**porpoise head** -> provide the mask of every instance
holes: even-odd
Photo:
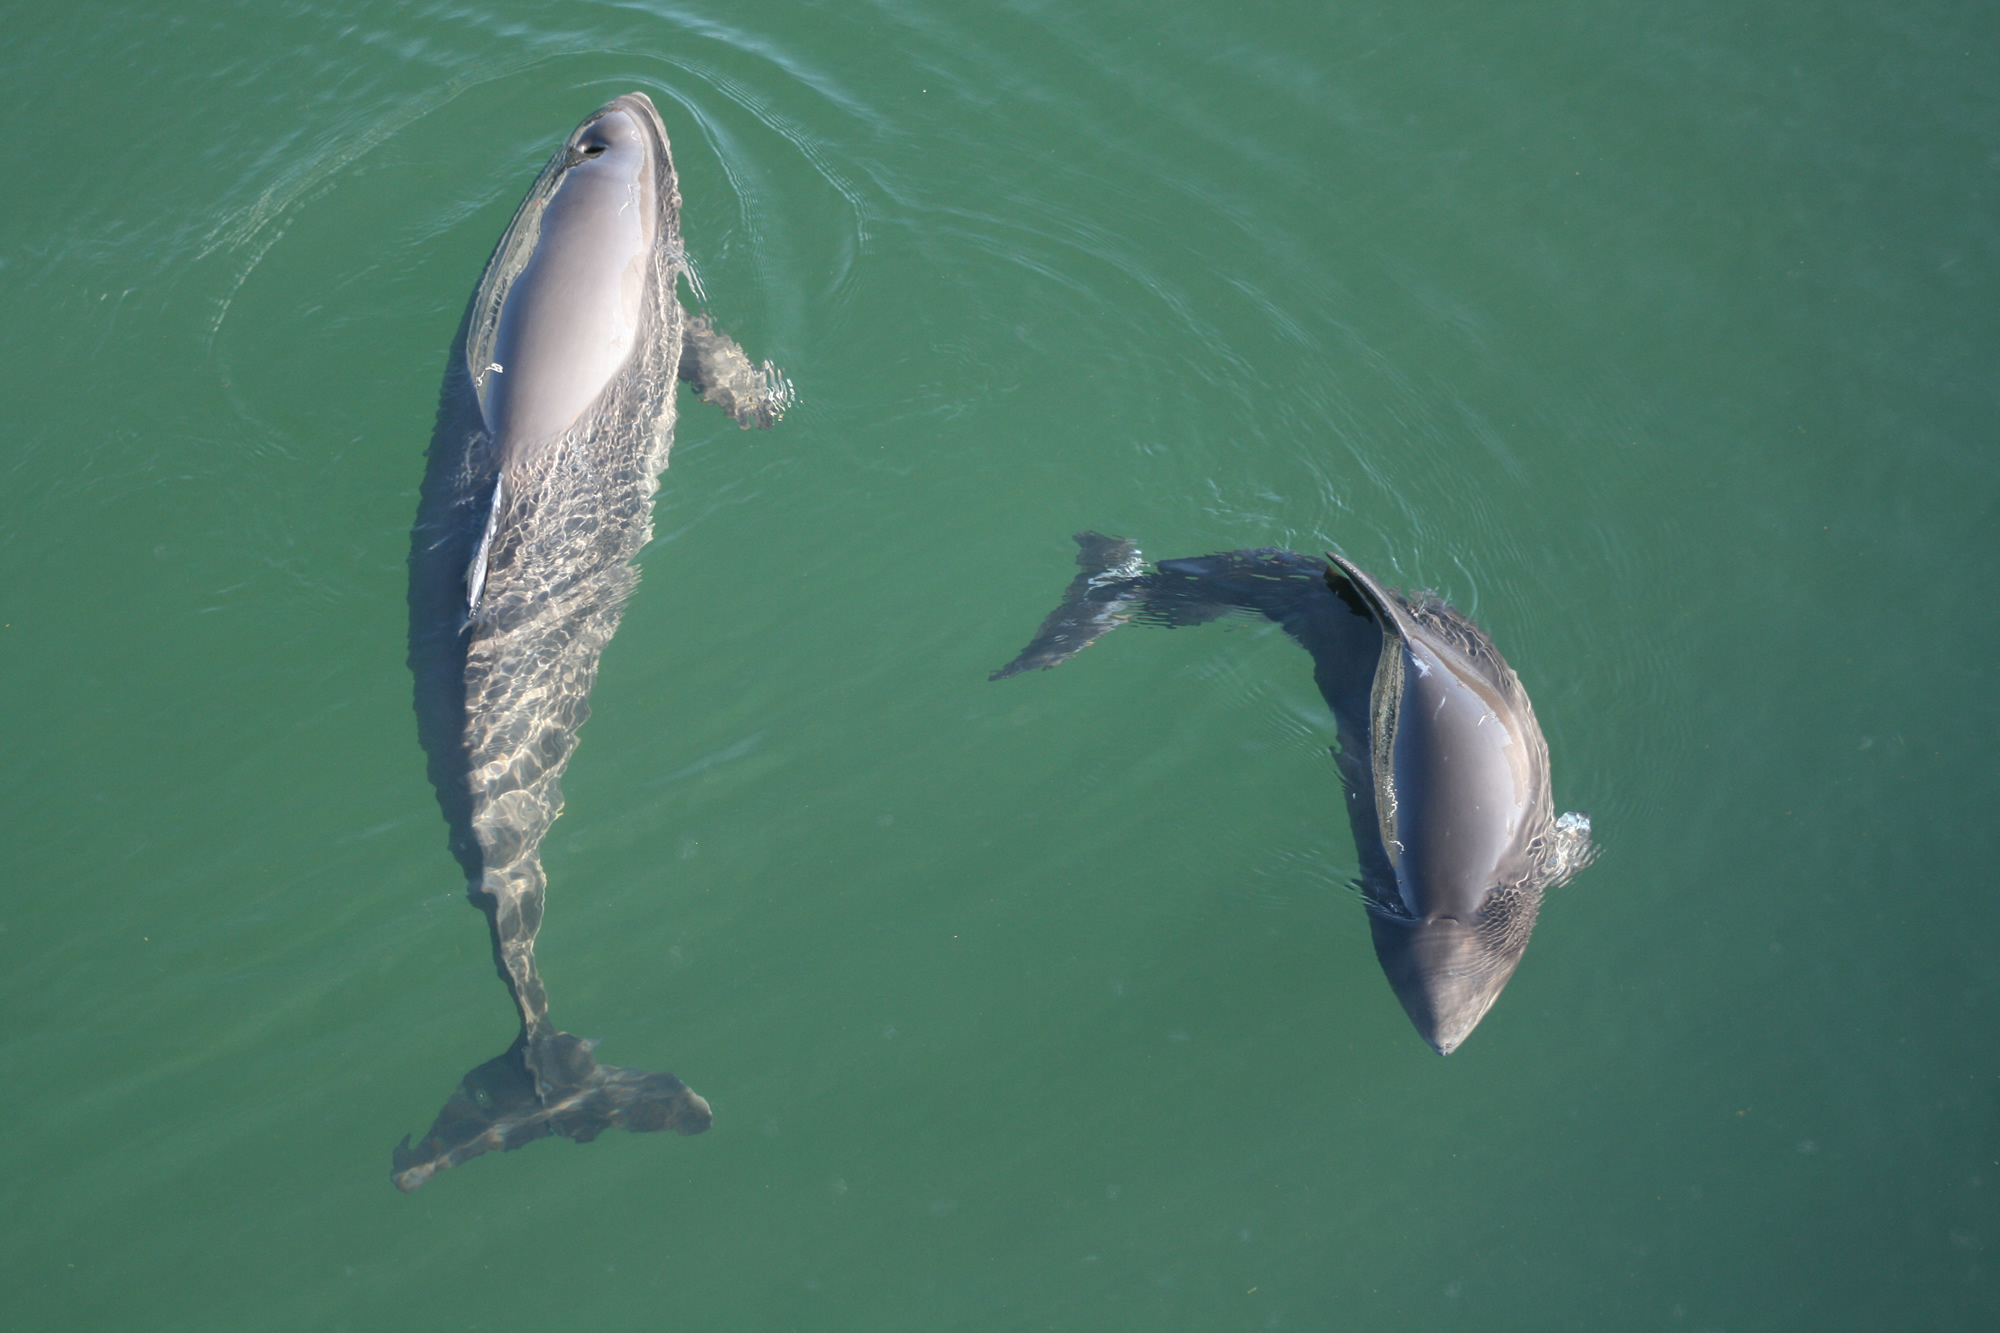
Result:
[[[1466,920],[1455,917],[1408,918],[1373,910],[1368,914],[1379,965],[1420,1036],[1442,1055],[1451,1055],[1481,1021],[1511,977],[1524,952],[1543,895],[1539,887],[1490,892],[1485,903]]]
[[[481,408],[507,464],[566,431],[598,398],[631,357],[640,335],[660,225],[662,173],[672,171],[664,129],[649,99],[637,92],[616,99],[578,125],[544,175],[544,199],[530,253],[505,292],[488,364],[470,367],[480,391]]]
[[[1460,614],[1435,601],[1413,602],[1393,595],[1349,561],[1330,555],[1329,583],[1344,581],[1360,594],[1384,632],[1370,703],[1369,762],[1382,854],[1363,863],[1387,864],[1390,882],[1364,882],[1378,961],[1419,1034],[1442,1055],[1455,1050],[1484,1017],[1513,973],[1525,949],[1550,874],[1556,831],[1552,820],[1547,747],[1525,692],[1485,635]]]

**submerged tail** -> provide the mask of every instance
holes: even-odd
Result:
[[[1074,536],[1080,548],[1077,561],[1080,571],[1070,584],[1057,608],[1048,616],[1029,644],[1013,660],[988,677],[996,681],[1036,668],[1047,669],[1058,665],[1130,618],[1144,596],[1144,566],[1137,547],[1127,539],[1085,531]]]
[[[400,1190],[413,1192],[437,1173],[489,1151],[510,1151],[552,1134],[587,1143],[608,1128],[622,1127],[637,1133],[670,1129],[687,1136],[707,1130],[713,1117],[708,1103],[672,1073],[653,1073],[597,1064],[586,1042],[568,1033],[551,1032],[532,1040],[524,1033],[505,1053],[469,1071],[439,1113],[425,1139],[413,1147],[407,1135],[392,1153],[392,1179]],[[538,1072],[546,1089],[538,1094]]]
[[[469,898],[487,915],[496,967],[521,1015],[521,1033],[505,1052],[467,1072],[417,1146],[406,1136],[392,1153],[392,1181],[404,1192],[414,1191],[437,1173],[490,1151],[510,1151],[552,1134],[586,1143],[613,1126],[641,1133],[670,1129],[687,1136],[707,1130],[713,1118],[709,1104],[672,1073],[628,1069],[597,1063],[591,1042],[559,1030],[549,1022],[546,990],[538,975],[533,947],[544,883],[539,859],[530,848],[512,865],[487,874],[486,881],[500,887],[513,910],[502,910],[501,895],[469,885]]]
[[[1340,608],[1327,593],[1324,563],[1271,547],[1160,561],[1150,572],[1130,540],[1087,531],[1076,535],[1080,571],[1026,648],[1015,659],[989,677],[996,681],[1033,669],[1057,666],[1129,619],[1169,628],[1203,624],[1233,613],[1258,614],[1278,623],[1318,658],[1322,656],[1322,622]]]

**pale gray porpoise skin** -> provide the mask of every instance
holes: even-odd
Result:
[[[1359,883],[1379,963],[1420,1036],[1442,1055],[1454,1051],[1486,1015],[1522,958],[1546,889],[1562,884],[1594,857],[1589,820],[1579,813],[1553,817],[1548,749],[1526,693],[1487,635],[1442,600],[1393,592],[1341,556],[1318,561],[1274,548],[1164,561],[1148,572],[1131,542],[1086,532],[1078,536],[1081,572],[1029,646],[993,679],[1057,665],[1131,618],[1172,627],[1198,624],[1235,611],[1259,614],[1279,624],[1315,661],[1315,680],[1336,719],[1336,757],[1360,864]]]
[[[412,544],[409,639],[421,743],[471,899],[488,917],[496,966],[519,1008],[520,1034],[509,1050],[467,1073],[423,1140],[393,1153],[393,1181],[407,1191],[468,1158],[554,1134],[586,1142],[608,1127],[700,1133],[710,1122],[709,1105],[676,1077],[598,1064],[588,1043],[553,1026],[533,953],[547,887],[538,847],[561,808],[559,778],[575,746],[603,650],[638,579],[632,560],[651,537],[652,498],[672,444],[678,379],[749,427],[772,425],[790,403],[791,385],[767,362],[755,367],[738,345],[680,306],[676,285],[687,264],[679,232],[680,194],[665,129],[649,98],[637,92],[614,99],[573,131],[541,172],[490,259],[449,356]]]

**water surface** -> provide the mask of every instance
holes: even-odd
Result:
[[[1299,5],[498,3],[85,8],[10,25],[0,364],[10,424],[0,511],[9,738],[0,963],[16,1126],[0,1156],[0,1265],[12,1321],[36,1329],[789,1328],[1985,1329],[2000,1315],[1994,728],[2000,110],[1991,20],[1975,6],[1849,3],[1770,16],[1702,3],[1346,10]],[[689,245],[717,320],[797,382],[800,404],[776,431],[750,434],[688,400],[640,590],[610,651],[553,836],[542,961],[561,1022],[617,1063],[676,1070],[715,1105],[705,1137],[537,1144],[396,1194],[388,1153],[511,1028],[416,749],[403,657],[404,557],[445,350],[485,257],[550,147],[590,108],[638,87],[674,135]],[[1056,600],[1083,527],[1130,535],[1154,558],[1261,545],[1342,552],[1392,583],[1438,589],[1488,628],[1532,692],[1554,754],[1557,808],[1590,810],[1606,855],[1549,902],[1521,972],[1471,1042],[1440,1061],[1413,1034],[1372,960],[1321,705],[1303,653],[1256,624],[1117,633],[1058,672],[988,684]]]

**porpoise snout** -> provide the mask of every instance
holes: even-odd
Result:
[[[1422,921],[1370,913],[1371,927],[1379,963],[1410,1020],[1424,1040],[1442,1055],[1451,1054],[1479,1024],[1510,978],[1523,952],[1496,942],[1484,932],[1451,916]]]

